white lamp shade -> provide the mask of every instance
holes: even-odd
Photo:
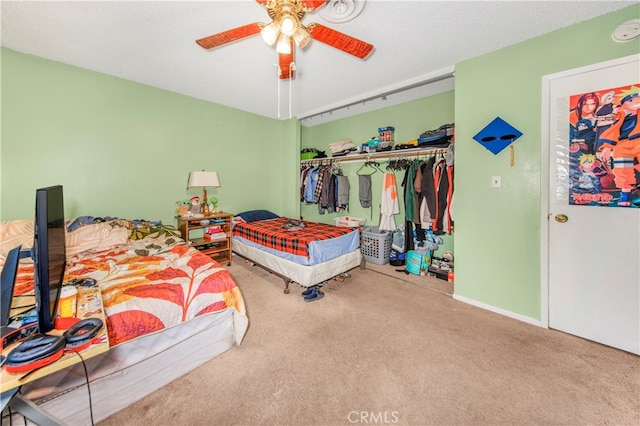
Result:
[[[276,50],[278,53],[285,54],[291,54],[291,41],[289,37],[284,34],[281,33],[278,39],[277,45],[276,46]]]
[[[191,171],[189,177],[188,184],[188,188],[197,187],[220,187],[219,178],[217,172],[197,171]]]
[[[277,40],[280,30],[280,22],[274,21],[266,26],[261,30],[261,34],[263,39],[268,45],[272,46]]]
[[[308,43],[311,39],[311,38],[308,31],[305,26],[299,25],[296,29],[293,35],[294,40],[296,44],[299,48],[304,48]]]
[[[283,16],[281,27],[281,32],[288,36],[292,36],[296,27],[296,23],[293,17],[290,13],[284,13]]]

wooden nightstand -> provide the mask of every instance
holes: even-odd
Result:
[[[184,240],[195,248],[206,254],[219,263],[225,263],[230,267],[232,259],[232,219],[233,215],[228,213],[218,213],[199,218],[187,217],[177,217],[178,223],[178,227]],[[202,224],[203,221],[210,221],[206,224]]]

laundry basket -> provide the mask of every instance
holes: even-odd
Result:
[[[392,233],[387,231],[379,231],[378,227],[370,226],[372,227],[365,227],[362,232],[361,243],[361,253],[366,261],[381,265],[389,263],[390,252],[392,241]]]

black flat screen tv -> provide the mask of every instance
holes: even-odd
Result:
[[[38,333],[43,334],[53,329],[57,311],[58,302],[66,265],[65,228],[63,193],[63,188],[61,184],[36,190],[36,197],[34,231],[34,243],[32,255],[34,262],[34,275],[36,306],[38,317]]]

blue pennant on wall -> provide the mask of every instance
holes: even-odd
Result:
[[[507,147],[522,135],[522,133],[499,117],[498,116],[472,138],[494,154],[497,154]]]

